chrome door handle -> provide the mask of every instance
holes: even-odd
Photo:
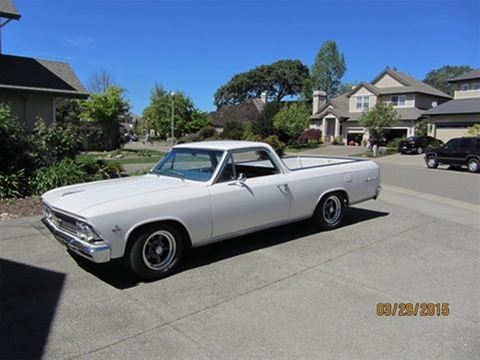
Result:
[[[280,184],[276,186],[283,192],[288,192],[289,190],[288,184]]]
[[[370,177],[366,178],[365,182],[367,182],[377,180],[378,177],[374,176],[376,177]]]

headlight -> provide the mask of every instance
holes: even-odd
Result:
[[[43,212],[45,217],[49,220],[53,219],[52,218],[52,213],[50,208],[45,204],[43,204]]]
[[[87,224],[77,220],[76,225],[76,232],[78,237],[83,240],[90,242],[97,240],[100,240],[99,236],[98,236],[92,228],[92,227]]]

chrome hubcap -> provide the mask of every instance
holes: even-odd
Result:
[[[478,167],[478,165],[475,161],[471,161],[469,164],[469,170],[473,172],[477,171]]]
[[[428,165],[430,166],[434,166],[435,163],[435,159],[431,158],[428,160]]]
[[[323,214],[325,221],[329,224],[335,224],[340,219],[342,206],[341,204],[341,200],[336,196],[330,196],[325,202],[323,206]]]
[[[174,236],[169,232],[162,229],[151,234],[145,242],[143,248],[143,260],[146,266],[154,270],[160,270],[164,269],[170,265],[175,257],[176,251],[176,242]]]

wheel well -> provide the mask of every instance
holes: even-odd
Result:
[[[190,236],[187,230],[183,224],[177,221],[173,220],[161,220],[159,221],[155,221],[143,224],[137,227],[129,234],[125,248],[125,254],[127,254],[134,242],[137,236],[148,228],[161,226],[163,224],[167,224],[176,227],[182,234],[187,241],[188,247],[192,247]]]
[[[336,193],[339,194],[344,202],[345,207],[347,207],[349,204],[349,198],[347,192],[344,190],[333,190],[322,195],[317,204],[318,207],[318,205],[322,200],[324,198],[329,195]]]
[[[469,156],[468,156],[466,160],[467,160],[467,162],[472,159],[474,159],[478,161],[480,160],[480,158],[476,155],[471,155]]]

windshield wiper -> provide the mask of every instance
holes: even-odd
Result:
[[[185,176],[186,175],[182,173],[173,169],[168,169],[168,173],[170,173],[174,175],[182,180],[184,180]],[[159,173],[162,174],[162,172]]]

